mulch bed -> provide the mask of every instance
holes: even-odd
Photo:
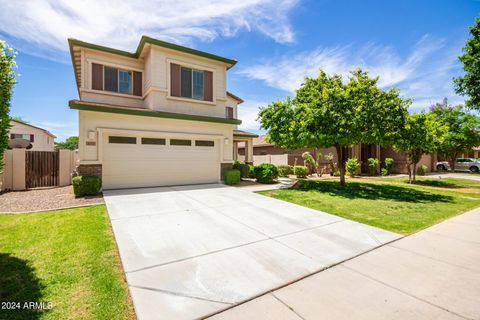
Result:
[[[67,186],[65,187],[43,188],[24,191],[13,191],[0,194],[0,213],[21,212],[27,212],[58,209],[68,207],[82,206],[86,205],[99,204],[103,203],[103,195],[75,198],[72,186]]]

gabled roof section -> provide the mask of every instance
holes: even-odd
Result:
[[[244,100],[239,97],[228,91],[227,90],[226,94],[235,100],[237,100],[239,103],[240,104],[244,102]]]
[[[30,124],[22,121],[12,119],[9,121],[13,122],[17,122],[16,123],[31,127],[37,129],[38,129],[44,132],[48,135],[54,138],[56,138],[56,136],[47,130]]]
[[[135,59],[139,58],[146,44],[153,45],[194,55],[221,62],[227,64],[227,69],[229,69],[237,63],[237,60],[223,57],[217,55],[171,43],[156,39],[146,36],[142,36],[135,52],[130,52],[95,44],[71,38],[68,39],[69,47],[75,74],[78,89],[80,80],[80,48],[86,48]]]

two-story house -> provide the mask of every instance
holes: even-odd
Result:
[[[222,178],[222,171],[232,165],[236,143],[241,141],[247,144],[247,161],[252,162],[252,139],[255,135],[236,129],[241,122],[237,117],[237,106],[244,101],[226,90],[227,71],[236,64],[234,60],[143,36],[137,48],[133,53],[97,45],[69,38],[69,44],[80,100],[70,100],[69,107],[79,111],[79,162],[77,170],[80,175],[98,175],[102,177],[104,188],[121,188],[189,184],[219,182]]]
[[[54,139],[57,137],[47,130],[30,124],[22,121],[12,119],[10,122],[9,137],[10,135],[10,144],[14,144],[17,139],[27,140],[31,143],[27,148],[32,151],[54,151],[55,145]]]

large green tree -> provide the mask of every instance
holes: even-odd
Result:
[[[436,121],[446,127],[446,132],[442,141],[438,146],[438,151],[446,157],[450,164],[451,169],[455,170],[455,160],[463,153],[467,153],[471,152],[472,148],[476,147],[480,145],[480,118],[467,110],[462,105],[454,106],[450,105],[446,99],[442,103],[438,103],[431,107],[431,112],[435,117]]]
[[[420,112],[422,113],[415,113],[408,116],[405,126],[399,132],[395,140],[394,147],[397,151],[404,153],[407,157],[407,166],[409,177],[409,183],[414,183],[416,179],[417,164],[421,159],[424,154],[432,154],[437,151],[439,145],[442,141],[446,129],[444,125],[438,122],[432,113]]]
[[[465,72],[464,76],[454,79],[455,85],[455,90],[458,94],[469,97],[466,101],[466,106],[472,109],[480,110],[480,18],[476,18],[474,25],[470,29],[471,36],[467,41],[465,46],[463,49],[463,55],[458,58],[463,64]]]
[[[8,134],[10,127],[10,119],[9,115],[10,107],[10,103],[13,88],[16,82],[15,77],[15,71],[16,67],[15,60],[15,51],[4,41],[0,40],[0,173],[3,168],[3,155],[8,146],[9,138]]]
[[[261,109],[259,115],[261,127],[268,130],[267,138],[271,143],[284,148],[320,148],[335,147],[338,158],[341,185],[345,185],[345,165],[348,155],[348,149],[353,145],[361,143],[370,144],[392,144],[398,130],[404,126],[408,113],[409,100],[402,99],[397,89],[382,90],[377,86],[378,78],[370,78],[366,72],[358,69],[351,73],[346,84],[340,75],[329,76],[321,70],[317,78],[306,77],[304,82],[296,92],[295,98],[275,102]]]
[[[78,140],[79,140],[78,136],[70,136],[72,137],[68,137],[64,142],[59,142],[55,144],[55,149],[60,150],[58,149],[63,149],[74,150],[78,149]]]

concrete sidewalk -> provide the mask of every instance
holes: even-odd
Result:
[[[403,238],[275,291],[221,313],[211,318],[216,320],[227,319],[290,319],[294,320],[319,319],[480,319],[480,208],[446,221],[413,235]]]

